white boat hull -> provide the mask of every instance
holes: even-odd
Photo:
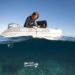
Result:
[[[55,29],[41,28],[35,28],[37,27],[33,28],[29,28],[19,27],[12,27],[8,29],[1,34],[2,36],[7,37],[12,37],[25,36],[32,36],[34,38],[42,38],[51,40],[55,40],[59,39],[62,35],[62,30],[60,29]]]

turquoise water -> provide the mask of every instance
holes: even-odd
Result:
[[[3,41],[6,43],[4,44],[5,43],[1,44],[0,45],[0,75],[75,75],[75,42],[71,41],[73,42],[69,41],[51,41],[43,39],[32,39],[28,40],[22,40],[18,42],[14,43],[12,43],[10,44],[9,42],[7,43],[6,44],[7,40]],[[38,62],[39,64],[40,65],[36,68],[25,68],[24,66],[24,62],[32,62],[30,61],[34,62]]]

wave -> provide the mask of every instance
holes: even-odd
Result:
[[[66,36],[63,36],[58,40],[67,41],[75,42],[75,37]]]
[[[26,41],[30,39],[35,39],[31,36],[24,36],[16,37],[12,37],[10,38],[9,36],[9,38],[1,36],[0,37],[0,44],[3,44],[14,43],[25,41]],[[64,41],[75,42],[75,37],[62,36],[61,38],[56,41]],[[47,40],[50,41],[52,40]],[[46,39],[45,38],[45,40],[46,40]],[[55,40],[54,39],[54,41],[55,41]]]
[[[14,43],[20,42],[28,40],[32,38],[32,36],[27,36],[23,37],[25,36],[16,37],[12,37],[10,38],[9,36],[9,38],[1,36],[0,37],[0,44],[3,44]]]

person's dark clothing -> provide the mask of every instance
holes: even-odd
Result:
[[[24,27],[30,27],[31,28],[36,25],[35,23],[35,19],[34,21],[30,15],[29,18],[28,16],[24,25]]]

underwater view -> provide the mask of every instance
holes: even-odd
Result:
[[[73,38],[68,37],[64,38],[62,36],[62,39],[58,40],[52,40],[40,39],[36,39],[38,38],[33,39],[30,37],[28,37],[30,38],[25,40],[24,37],[10,38],[6,38],[0,37],[0,75],[75,75],[75,41],[74,41],[75,39]]]

